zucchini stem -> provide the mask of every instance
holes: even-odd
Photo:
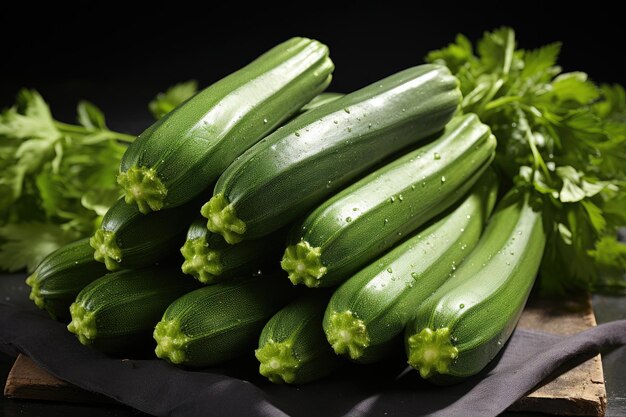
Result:
[[[276,342],[269,340],[264,346],[254,351],[255,355],[260,363],[259,370],[260,374],[266,377],[273,383],[293,383],[296,378],[297,371],[300,366],[300,361],[294,356],[291,343],[287,342]]]
[[[29,299],[33,301],[38,308],[43,309],[45,305],[45,300],[41,293],[40,283],[37,278],[36,272],[27,277],[25,282],[31,289],[29,295]]]
[[[314,288],[320,286],[320,280],[327,272],[327,268],[321,263],[321,251],[319,247],[313,247],[306,241],[303,240],[295,245],[289,245],[286,249],[283,257],[281,261],[281,267],[289,274],[288,277],[294,285],[300,284],[304,284],[308,287]]]
[[[327,341],[330,343],[336,354],[347,355],[353,360],[357,360],[363,355],[365,350],[370,344],[370,340],[365,323],[354,315],[350,310],[339,313],[334,310],[331,314],[328,326],[326,330]]]
[[[97,337],[97,328],[96,319],[93,313],[88,311],[81,305],[75,302],[70,305],[71,322],[68,324],[67,328],[70,332],[75,334],[78,338],[81,344],[88,345]]]
[[[434,331],[429,328],[425,328],[418,333],[411,336],[408,340],[409,351],[408,362],[412,367],[419,371],[421,377],[426,379],[437,374],[449,374],[449,366],[458,356],[458,351],[457,347],[453,346],[449,328],[445,327]]]
[[[153,168],[141,167],[131,167],[126,171],[118,174],[117,181],[120,186],[124,189],[124,199],[127,204],[137,204],[140,212],[146,214],[152,211],[157,211],[163,208],[165,198],[167,194],[167,188],[161,181]]]
[[[119,263],[122,261],[121,250],[117,244],[116,237],[114,232],[102,229],[98,229],[89,241],[90,246],[94,249],[94,259],[99,262],[103,262],[109,271],[115,271],[120,269]]]
[[[177,320],[162,320],[157,324],[153,333],[153,336],[157,343],[157,347],[155,349],[156,356],[160,358],[165,359],[175,364],[180,364],[186,362],[186,347],[190,340],[188,336],[183,333],[180,327],[180,322]]]
[[[203,236],[197,239],[187,240],[180,251],[185,259],[182,265],[182,271],[186,274],[191,275],[204,284],[209,284],[215,282],[216,277],[222,274],[223,270],[223,266],[221,262],[221,251],[210,248]]]
[[[246,224],[242,220],[238,218],[235,210],[223,194],[217,194],[210,199],[201,209],[201,215],[208,219],[207,224],[207,228],[212,232],[221,234],[228,244],[235,244],[241,242],[246,231]]]

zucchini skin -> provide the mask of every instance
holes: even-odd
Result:
[[[108,353],[125,353],[149,345],[151,332],[165,310],[171,302],[186,293],[198,288],[199,284],[194,280],[181,274],[176,268],[161,268],[156,267],[140,270],[126,270],[108,274],[96,280],[84,288],[70,307],[72,319],[68,326],[68,330],[76,335],[81,343]]]
[[[121,269],[134,269],[150,266],[168,260],[185,241],[185,233],[197,212],[199,205],[197,199],[178,207],[151,213],[145,215],[141,213],[136,205],[128,204],[121,198],[107,211],[99,227],[90,240],[90,245],[95,251],[93,255],[97,261],[103,262],[109,271],[115,271]]]
[[[207,286],[191,292],[176,300],[168,307],[159,323],[155,327],[153,336],[157,343],[155,352],[158,357],[178,365],[201,367],[215,365],[244,354],[253,350],[263,327],[269,318],[297,295],[297,290],[287,282],[281,274],[272,274],[241,280],[236,280]]]
[[[336,352],[360,363],[371,363],[382,359],[403,331],[406,324],[414,313],[416,308],[446,281],[476,245],[497,198],[498,181],[495,173],[490,168],[478,181],[463,200],[407,240],[354,275],[336,290],[329,303],[324,316],[323,326],[327,339]],[[346,334],[354,337],[346,339]]]
[[[87,285],[108,272],[104,265],[94,259],[94,252],[89,243],[89,238],[85,238],[61,247],[43,259],[32,274],[26,279],[26,283],[31,289],[29,297],[39,308],[46,310],[51,317],[57,320],[66,322],[70,320],[69,307],[74,301],[79,292]]]
[[[259,347],[254,353],[260,363],[259,372],[273,383],[302,384],[314,381],[329,375],[339,366],[339,359],[328,345],[321,327],[323,315],[330,296],[329,291],[314,291],[309,294],[297,299],[276,313],[267,323],[263,329],[259,341]]]
[[[444,284],[416,310],[415,316],[406,326],[405,343],[409,363],[419,371],[421,376],[442,384],[451,383],[478,373],[495,357],[513,332],[534,282],[541,260],[546,238],[540,211],[533,208],[530,193],[513,188],[499,203],[478,245],[452,277]]]
[[[346,188],[319,206],[303,221],[295,224],[281,264],[294,284],[304,284],[311,287],[337,285],[428,221],[458,201],[472,186],[488,166],[495,155],[496,141],[488,126],[481,123],[476,115],[469,114],[452,120],[436,140],[393,161]]]
[[[320,94],[313,98],[310,102],[306,104],[301,108],[300,113],[301,114],[336,100],[344,96],[345,95],[341,93],[329,92],[325,92]]]
[[[264,238],[242,242],[238,245],[228,245],[221,235],[210,232],[206,227],[206,222],[204,218],[197,218],[188,229],[187,239],[180,251],[184,258],[184,261],[181,268],[184,273],[192,276],[204,284],[211,284],[239,277],[250,276],[267,267],[276,265],[280,258],[285,239],[285,233],[280,231]]]
[[[259,238],[286,225],[304,214],[331,194],[380,162],[386,157],[441,130],[456,110],[460,99],[458,82],[445,67],[434,65],[421,65],[403,71],[309,111],[289,122],[251,148],[233,162],[218,180],[212,198],[202,209],[201,214],[208,219],[207,226],[213,232],[222,234],[229,243],[234,244],[244,239]]]
[[[129,147],[122,158],[118,182],[125,190],[126,203],[137,204],[142,214],[180,205],[190,200],[212,184],[227,166],[246,149],[279,126],[329,85],[334,65],[328,55],[328,47],[316,41],[304,38],[292,38],[268,51],[246,66],[211,85],[188,100],[147,129]]]

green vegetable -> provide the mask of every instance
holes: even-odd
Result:
[[[185,277],[175,268],[151,268],[139,270],[126,270],[108,274],[86,286],[78,295],[75,302],[71,304],[70,309],[72,320],[67,327],[70,332],[74,333],[82,344],[89,345],[103,351],[125,353],[149,344],[151,331],[169,304],[184,294],[198,288],[198,284],[195,280]]]
[[[328,55],[328,48],[319,42],[303,38],[293,38],[273,48],[247,66],[215,83],[197,94],[159,120],[140,135],[123,156],[117,181],[125,191],[125,199],[128,204],[136,204],[142,213],[146,213],[180,205],[190,200],[212,184],[227,166],[246,149],[277,127],[328,86],[334,66]]]
[[[223,235],[227,242],[233,244],[245,239],[255,239],[277,230],[305,213],[340,188],[390,155],[442,129],[455,112],[460,98],[456,81],[443,66],[424,65],[408,69],[348,95],[316,108],[296,118],[262,140],[239,158],[220,176],[211,199],[202,209],[201,214],[207,218],[209,230]]]
[[[295,289],[278,274],[216,284],[193,291],[173,302],[167,309],[154,331],[154,338],[157,342],[156,355],[173,363],[199,367],[214,365],[236,357],[252,350],[267,320],[295,296]]]
[[[259,340],[259,347],[255,352],[255,356],[260,363],[259,372],[273,383],[302,384],[314,381],[330,374],[338,367],[339,363],[338,359],[326,342],[321,326],[323,316],[329,296],[328,292],[316,291],[298,299],[282,309],[271,318],[264,327]]]
[[[478,242],[484,226],[495,204],[497,193],[497,178],[493,170],[488,170],[464,199],[447,213],[434,221],[388,253],[354,275],[334,293],[328,305],[324,318],[324,329],[328,341],[337,353],[363,363],[374,362],[381,359],[393,345],[418,306],[444,283],[452,275]]]
[[[42,261],[31,275],[26,279],[26,283],[31,289],[29,297],[40,309],[45,309],[52,318],[62,321],[68,321],[70,317],[68,309],[80,291],[88,284],[107,273],[106,269],[103,264],[96,261],[93,256],[94,251],[89,244],[89,239],[85,238],[62,247],[50,254]]]
[[[160,119],[180,105],[196,94],[198,87],[198,83],[194,79],[189,81],[177,84],[168,88],[166,92],[158,94],[153,101],[149,102],[149,108],[155,119]]]
[[[409,363],[418,370],[423,378],[432,378],[436,382],[445,383],[476,374],[492,360],[509,338],[518,320],[534,282],[541,260],[546,241],[541,212],[532,207],[536,202],[530,200],[530,193],[512,189],[499,204],[476,248],[468,258],[442,286],[417,309],[414,319],[409,322],[406,329],[406,346]]]
[[[236,277],[248,276],[267,266],[277,264],[284,241],[284,235],[280,233],[256,240],[247,241],[235,246],[227,244],[222,237],[207,230],[205,221],[202,217],[194,221],[189,228],[186,242],[180,250],[185,260],[182,265],[182,271],[186,274],[192,275],[202,283],[209,284]]]
[[[496,163],[510,180],[533,189],[543,200],[542,210],[548,233],[545,256],[541,267],[541,287],[546,292],[561,292],[565,290],[626,291],[626,246],[617,241],[616,228],[626,225],[626,94],[620,85],[597,87],[583,72],[563,73],[557,62],[561,44],[553,43],[534,50],[517,50],[514,32],[508,28],[502,28],[485,34],[474,51],[469,40],[460,34],[451,46],[430,53],[427,59],[432,62],[445,63],[459,79],[464,98],[462,103],[463,111],[477,113],[482,121],[490,125],[499,142]]]
[[[310,287],[331,286],[340,283],[409,234],[459,200],[473,185],[491,162],[495,152],[496,142],[488,127],[480,122],[475,115],[466,115],[452,120],[436,140],[395,160],[341,191],[318,207],[305,219],[295,225],[281,264],[294,284],[304,284]]]
[[[45,256],[66,244],[91,234],[108,207],[120,197],[120,192],[115,183],[115,177],[121,157],[127,147],[119,141],[131,142],[135,137],[111,131],[106,126],[104,116],[97,107],[87,101],[80,101],[77,109],[79,125],[63,123],[53,119],[48,106],[35,90],[20,90],[15,106],[0,113],[0,270],[16,271],[25,268],[32,272]]]
[[[308,103],[304,105],[301,109],[301,113],[309,111],[321,106],[329,103],[344,96],[344,94],[331,92],[325,92],[320,94],[315,97]]]
[[[144,215],[139,210],[136,205],[127,204],[123,199],[119,199],[109,210],[104,217],[100,226],[90,240],[90,244],[95,251],[93,256],[96,260],[105,264],[108,270],[113,271],[123,268],[139,268],[153,265],[161,261],[165,261],[178,249],[185,238],[185,233],[199,206],[197,199],[178,207]]]

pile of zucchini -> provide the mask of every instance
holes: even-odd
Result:
[[[178,366],[207,367],[245,355],[256,355],[261,375],[276,383],[301,384],[322,378],[337,368],[344,358],[361,364],[379,361],[404,342],[408,362],[422,377],[446,384],[478,373],[497,354],[514,329],[536,275],[545,242],[542,220],[531,195],[515,188],[498,199],[498,174],[492,167],[497,140],[475,114],[459,114],[461,95],[456,78],[443,66],[420,64],[346,95],[324,93],[334,68],[326,46],[314,40],[296,37],[273,48],[243,68],[203,90],[151,126],[131,144],[123,158],[118,179],[125,196],[109,210],[93,237],[70,244],[48,256],[26,281],[31,288],[30,298],[54,318],[65,322],[81,343],[117,356],[149,351]]]

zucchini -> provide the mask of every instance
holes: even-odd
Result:
[[[287,283],[280,273],[266,276],[259,276],[244,280],[238,280],[215,284],[194,291],[174,301],[166,310],[161,321],[155,327],[153,335],[158,344],[155,350],[156,356],[172,363],[198,367],[214,365],[236,357],[252,350],[267,320],[297,294],[295,288]]]
[[[126,270],[108,274],[87,285],[78,295],[69,308],[72,320],[67,327],[69,331],[75,334],[81,343],[109,353],[124,353],[148,345],[150,341],[150,335],[155,325],[169,304],[180,296],[197,288],[199,284],[194,280],[183,275],[175,268],[155,268],[139,270]]]
[[[245,67],[216,82],[182,104],[159,120],[140,135],[129,147],[122,158],[118,182],[124,190],[126,203],[137,205],[142,214],[180,205],[190,200],[212,184],[227,166],[241,153],[292,116],[303,106],[328,86],[334,66],[328,55],[328,47],[316,41],[304,38],[293,38],[273,48]]]
[[[457,81],[444,66],[422,65],[401,72],[307,112],[289,122],[245,152],[220,176],[211,199],[201,210],[202,215],[208,219],[207,226],[210,231],[222,234],[228,243],[235,244],[242,240],[259,238],[279,229],[302,215],[340,188],[390,155],[442,129],[455,112],[460,99]]]
[[[469,114],[452,120],[436,140],[395,160],[346,188],[319,206],[303,221],[295,224],[281,264],[294,284],[304,284],[310,287],[331,286],[340,283],[409,234],[459,200],[479,178],[494,157],[496,141],[488,126],[481,123],[476,115]]]
[[[41,309],[45,309],[52,318],[62,321],[69,321],[70,317],[68,309],[78,294],[85,286],[108,272],[103,264],[94,260],[94,252],[89,243],[89,238],[85,238],[61,247],[42,260],[35,270],[26,280],[26,284],[31,287],[29,298]]]
[[[331,92],[325,92],[320,94],[315,97],[308,103],[303,106],[300,111],[300,114],[304,113],[331,102],[335,100],[344,96],[344,94]]]
[[[226,243],[221,235],[210,232],[206,227],[206,223],[202,217],[194,221],[189,228],[186,241],[180,251],[185,260],[182,265],[182,272],[191,275],[199,281],[205,284],[210,284],[236,277],[249,276],[270,264],[275,265],[280,258],[280,254],[284,239],[283,233],[274,234],[262,239],[246,241],[239,245],[230,245]]]
[[[404,329],[407,322],[420,304],[448,279],[478,242],[484,226],[496,203],[498,179],[492,170],[488,170],[462,201],[401,244],[354,275],[335,291],[326,309],[323,325],[327,339],[337,354],[341,354],[361,363],[370,363],[381,359],[388,352]]]
[[[406,348],[409,364],[418,370],[421,376],[437,383],[449,383],[478,373],[493,359],[508,339],[515,327],[533,284],[542,256],[546,238],[542,223],[541,213],[534,208],[529,193],[514,189],[500,202],[477,246],[452,277],[444,284],[416,310],[415,316],[407,325],[405,336]]]
[[[338,358],[327,344],[321,327],[322,319],[330,294],[325,291],[315,291],[298,299],[282,309],[271,318],[264,327],[259,340],[259,347],[255,352],[255,356],[260,363],[259,373],[275,383],[300,384],[314,381],[330,374],[339,366]]]
[[[89,241],[94,251],[93,255],[96,260],[105,264],[107,269],[111,271],[129,268],[139,268],[153,265],[166,260],[172,256],[185,240],[185,232],[197,212],[198,206],[197,199],[184,205],[170,209],[143,215],[135,205],[128,204],[121,198],[107,211],[99,227]]]

